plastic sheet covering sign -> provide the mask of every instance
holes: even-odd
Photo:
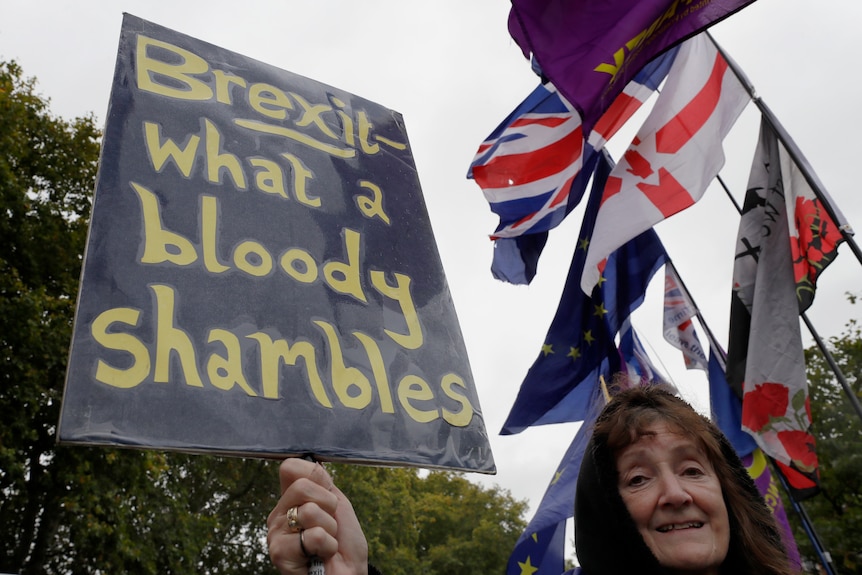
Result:
[[[127,15],[122,30],[83,269],[59,430],[60,442],[116,445],[264,457],[311,454],[323,459],[495,472],[493,459],[464,344],[426,210],[401,115],[372,102]]]

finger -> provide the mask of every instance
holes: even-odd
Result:
[[[324,560],[331,558],[338,552],[338,541],[334,536],[320,527],[309,528],[297,533],[275,532],[270,531],[267,538],[267,543],[270,557],[274,565],[283,573],[304,573],[310,558],[318,557]]]
[[[291,507],[298,507],[311,501],[330,514],[334,514],[338,503],[338,498],[335,493],[330,491],[333,487],[332,481],[328,474],[322,466],[306,461],[293,459],[284,461],[280,469],[280,480],[283,490],[281,496],[272,511],[267,522],[267,526],[272,526],[272,522],[279,522]]]
[[[286,512],[280,517],[276,517],[271,514],[267,522],[268,527],[270,531],[282,531],[288,533],[296,533],[300,530],[316,527],[322,528],[327,532],[334,536],[337,534],[338,526],[337,520],[333,513],[322,508],[315,503],[310,502],[296,507],[296,521],[297,525],[295,528],[291,526]]]
[[[292,483],[300,478],[307,478],[328,490],[332,489],[334,485],[333,481],[323,466],[319,463],[297,458],[288,458],[281,463],[279,470],[279,476],[281,489],[282,493]]]
[[[308,569],[308,559],[302,552],[299,542],[299,534],[283,534],[272,537],[268,537],[268,548],[271,561],[281,574],[288,574],[307,575]]]
[[[321,528],[333,536],[337,535],[338,526],[336,517],[333,515],[334,510],[326,510],[314,503],[306,503],[298,509],[299,513],[298,518],[300,523],[304,529],[308,529],[316,527]]]
[[[279,470],[280,490],[282,493],[297,479],[303,477],[307,477],[311,476],[317,464],[314,462],[297,458],[289,458],[282,461]]]
[[[302,547],[304,547],[309,556],[315,556],[325,560],[335,555],[338,551],[338,541],[333,534],[328,532],[320,527],[314,527],[302,531],[302,545],[299,552],[302,557]],[[298,546],[299,537],[296,537]]]
[[[278,529],[296,533],[296,528],[291,528],[288,514],[291,509],[295,509],[295,518],[299,528],[307,528],[315,526],[320,526],[334,534],[337,528],[336,523],[336,511],[339,505],[339,494],[333,493],[326,490],[321,486],[305,478],[301,478],[288,487],[267,518],[267,529]]]
[[[293,507],[298,507],[312,503],[330,514],[335,514],[339,500],[336,494],[327,490],[319,484],[305,478],[300,478],[288,486],[273,509],[273,515],[286,517],[288,510]]]

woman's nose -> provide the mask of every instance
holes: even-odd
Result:
[[[671,473],[662,475],[660,480],[662,490],[660,496],[659,503],[663,505],[678,506],[684,505],[691,502],[692,498],[685,486],[678,476]]]

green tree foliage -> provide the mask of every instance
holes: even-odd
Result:
[[[99,152],[99,132],[91,116],[68,121],[52,117],[45,100],[15,62],[0,62],[0,572],[31,574],[52,573],[273,574],[265,546],[265,520],[278,495],[277,462],[106,448],[56,446],[55,439],[79,278]],[[524,503],[514,502],[507,493],[479,488],[457,474],[435,472],[423,478],[414,470],[333,466],[333,473],[351,496],[368,531],[371,553],[387,574],[500,573],[523,526]]]
[[[509,493],[498,488],[484,489],[456,473],[435,471],[423,477],[416,469],[385,469],[338,465],[331,468],[335,480],[352,502],[368,538],[370,559],[385,575],[410,575],[418,573],[441,575],[459,575],[465,573],[504,573],[508,559],[516,541],[526,526],[523,517],[527,503],[514,500]]]
[[[806,351],[811,408],[821,475],[822,493],[802,503],[825,547],[830,553],[839,574],[862,574],[862,423],[823,355],[815,346]],[[862,399],[862,328],[852,320],[842,336],[831,338],[828,345],[832,355],[857,398]],[[794,535],[803,556],[815,566],[819,562],[809,538],[788,505],[788,513],[794,526]]]

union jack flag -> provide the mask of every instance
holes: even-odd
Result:
[[[704,349],[697,335],[691,318],[697,315],[698,311],[693,304],[687,291],[680,280],[674,266],[670,262],[666,265],[665,290],[663,322],[664,339],[682,352],[686,368],[707,370],[708,362]]]
[[[629,384],[633,386],[653,384],[659,384],[672,385],[668,379],[656,368],[632,326],[630,317],[626,317],[620,330],[620,338],[619,349],[629,380]]]
[[[583,164],[585,143],[580,118],[569,103],[559,94],[551,83],[538,86],[480,146],[468,172],[468,177],[473,178],[481,188],[492,209],[501,219],[492,239],[518,236],[528,231],[538,232],[552,229],[564,218],[572,185]],[[585,181],[575,202],[579,201],[586,183]]]
[[[558,225],[581,200],[597,160],[597,152],[655,91],[668,72],[678,51],[674,49],[667,52],[644,68],[617,98],[589,135],[585,137],[580,117],[571,105],[550,82],[539,86],[481,143],[468,172],[468,178],[473,178],[482,189],[491,208],[501,219],[491,238],[497,242],[493,267],[498,278],[515,283],[529,283],[535,271],[535,266],[544,244],[543,234]],[[514,244],[514,239],[533,234],[535,240]]]

